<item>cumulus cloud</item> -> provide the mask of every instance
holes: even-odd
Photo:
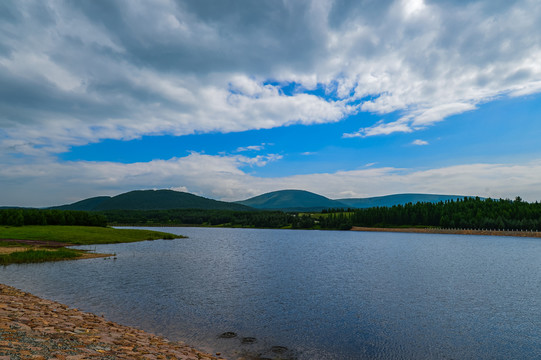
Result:
[[[432,125],[451,115],[474,109],[476,105],[507,94],[517,96],[541,91],[541,34],[537,30],[541,20],[541,4],[534,0],[509,2],[475,1],[457,4],[450,1],[409,0],[379,1],[324,0],[315,2],[269,1],[254,3],[250,0],[213,2],[164,0],[156,3],[126,1],[98,2],[45,2],[27,0],[4,2],[0,27],[0,127],[2,140],[27,144],[11,150],[32,153],[32,147],[45,148],[52,152],[64,151],[68,146],[97,141],[107,138],[128,139],[143,135],[168,133],[177,135],[214,131],[227,132],[277,127],[296,123],[307,124],[335,122],[361,110],[381,114],[399,111],[404,117],[397,122],[363,127],[355,136],[385,135],[394,132],[409,132]],[[281,85],[269,85],[268,79],[280,84],[296,84],[297,92],[289,96],[281,92]],[[332,98],[305,93],[317,85],[322,86]]]
[[[427,141],[419,139],[417,139],[413,141],[412,144],[415,145],[421,146],[425,145],[429,145],[429,143]]]

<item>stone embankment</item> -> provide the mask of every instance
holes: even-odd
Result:
[[[489,230],[454,229],[436,228],[383,228],[361,227],[355,227],[355,226],[350,229],[356,231],[381,232],[390,232],[413,233],[445,234],[474,235],[497,236],[527,237],[534,237],[541,238],[541,232],[535,231]]]
[[[218,360],[219,357],[203,353],[181,343],[173,342],[137,329],[117,324],[98,316],[70,308],[62,304],[40,298],[0,283],[0,360],[29,359],[39,360],[44,359],[73,360],[96,359],[180,359],[193,360],[197,359]]]

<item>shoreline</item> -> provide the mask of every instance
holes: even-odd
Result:
[[[427,228],[383,228],[361,227],[357,227],[353,226],[350,230],[351,231],[380,232],[390,232],[413,233],[440,234],[470,235],[497,236],[526,237],[541,238],[541,232],[519,231],[481,230],[457,229]]]
[[[533,231],[521,231],[499,230],[482,230],[460,229],[428,228],[386,228],[364,227],[354,226],[347,231],[383,232],[419,233],[434,234],[476,235],[489,236],[503,236],[520,237],[541,238],[541,232]],[[252,229],[265,229],[288,230],[311,230],[332,231],[336,231],[336,229],[306,229],[272,228],[239,227],[207,226],[197,225],[175,224],[132,225],[125,224],[121,225],[113,225],[120,227],[142,227],[146,228],[153,227],[165,228],[170,227],[187,227],[210,228]]]
[[[67,243],[33,240],[5,239],[0,239],[0,256],[3,255],[9,255],[16,252],[24,252],[28,250],[52,250],[64,248],[68,248],[75,245]],[[114,254],[97,253],[84,250],[79,250],[79,256],[74,258],[50,259],[46,261],[61,261],[80,260],[98,258],[105,258],[114,257]],[[1,245],[3,243],[9,243],[9,246]],[[16,264],[14,263],[8,263],[7,265]],[[33,263],[31,262],[22,262],[25,263]]]
[[[135,328],[122,325],[109,321],[102,317],[72,308],[54,301],[43,299],[31,294],[0,283],[0,359],[8,359],[13,356],[36,359],[47,359],[52,358],[70,360],[101,359],[142,359],[155,360],[159,359],[212,360],[223,360],[218,353],[214,356],[197,350],[181,342],[172,342],[166,339]]]

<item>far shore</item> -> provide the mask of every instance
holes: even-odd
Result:
[[[435,228],[417,228],[413,227],[409,228],[393,228],[365,227],[353,226],[349,231],[382,232],[418,233],[435,234],[445,234],[468,235],[501,236],[541,238],[541,232],[535,231],[522,231],[500,230],[485,230],[457,229]],[[213,228],[265,229],[266,228],[243,227],[231,227],[217,226],[201,225],[179,224],[115,224],[114,227],[145,227],[143,228],[156,227],[164,228],[171,227],[190,227]],[[284,230],[314,230],[312,229],[300,229],[280,228]],[[328,230],[333,231],[333,229],[316,229],[319,230]]]
[[[354,231],[377,232],[389,232],[412,233],[442,234],[474,235],[495,236],[527,237],[541,238],[541,232],[533,231],[519,231],[481,230],[459,229],[429,228],[384,228],[362,227],[352,227],[351,230]]]

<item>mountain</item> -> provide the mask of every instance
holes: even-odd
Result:
[[[108,196],[100,196],[91,198],[90,198],[76,202],[72,204],[57,206],[51,207],[48,209],[65,210],[69,210],[90,211],[95,210],[100,204],[112,198]]]
[[[426,202],[437,203],[441,201],[463,199],[465,196],[451,195],[423,194],[396,194],[392,195],[364,198],[356,198],[338,199],[336,200],[346,205],[346,207],[357,208],[384,207],[390,207],[394,205],[402,205],[410,202],[414,204],[418,202]]]
[[[335,208],[343,208],[348,206],[338,201],[332,200],[317,194],[302,190],[281,190],[267,193],[241,201],[237,201],[237,203],[252,207],[258,209],[291,211],[321,211],[322,209]]]
[[[241,204],[231,203],[209,199],[188,193],[169,190],[137,190],[110,197],[104,196],[91,198],[67,205],[53,207],[54,209],[67,210],[101,211],[106,210],[154,210],[177,209],[237,210],[244,211],[254,210],[249,207]]]

